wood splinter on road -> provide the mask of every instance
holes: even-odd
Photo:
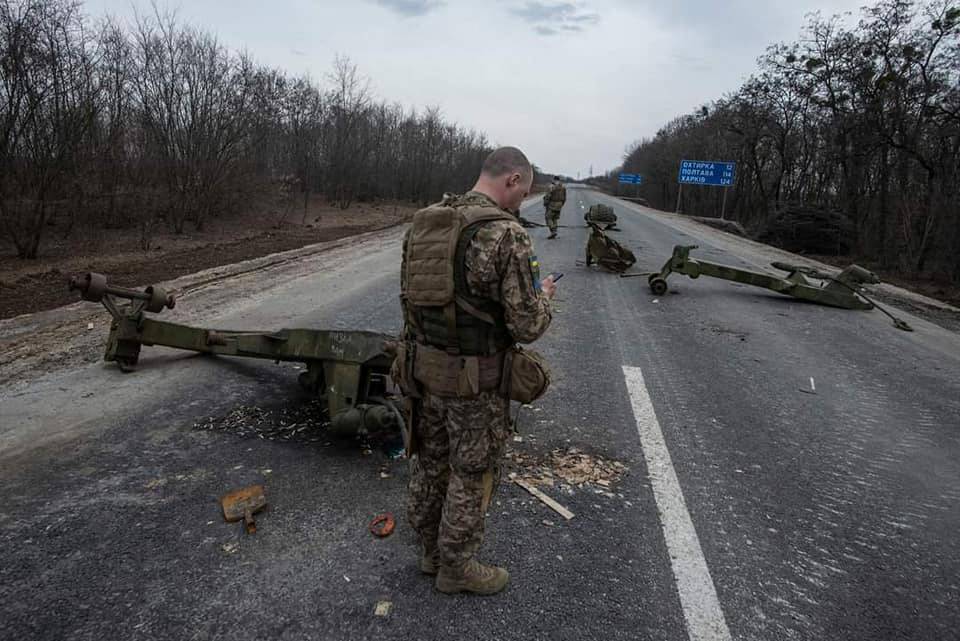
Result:
[[[574,517],[573,513],[537,488],[522,479],[514,478],[513,482],[524,489],[543,503],[568,520]]]

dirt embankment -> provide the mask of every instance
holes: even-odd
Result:
[[[203,232],[190,232],[177,236],[165,230],[153,236],[150,250],[142,251],[138,230],[95,230],[76,232],[64,240],[54,229],[43,248],[43,257],[32,262],[17,259],[12,247],[0,245],[0,319],[51,309],[77,301],[78,295],[68,291],[66,283],[70,275],[90,271],[106,273],[113,284],[134,287],[170,280],[187,274],[322,242],[330,241],[399,224],[417,208],[408,204],[360,204],[343,211],[321,202],[313,202],[304,217],[300,211],[279,224],[276,218],[255,214],[239,216],[229,220],[213,220]]]

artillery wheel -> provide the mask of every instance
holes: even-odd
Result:
[[[663,296],[668,290],[667,280],[657,276],[649,279],[649,285],[652,293],[657,296]]]
[[[175,305],[175,300],[173,296],[166,293],[164,289],[152,286],[148,286],[144,291],[150,298],[145,310],[151,313],[157,313],[161,312],[166,308],[174,309]]]
[[[70,289],[78,289],[81,293],[81,298],[86,301],[93,302],[101,302],[106,292],[107,280],[105,276],[101,274],[93,272],[89,272],[82,277],[73,279],[70,284]]]

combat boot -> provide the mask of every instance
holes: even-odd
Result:
[[[554,231],[549,234],[548,239],[553,239],[557,237],[557,232]]]
[[[509,582],[509,574],[506,569],[482,564],[472,559],[459,569],[441,565],[437,574],[435,586],[438,591],[448,594],[467,592],[480,595],[493,595],[503,590]]]
[[[437,575],[440,566],[439,559],[439,548],[435,545],[423,545],[421,548],[421,553],[419,558],[418,567],[423,574],[433,576]]]

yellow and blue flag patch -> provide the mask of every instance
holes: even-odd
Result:
[[[535,290],[539,292],[541,291],[540,268],[540,264],[537,256],[533,255],[529,259],[530,268]]]

